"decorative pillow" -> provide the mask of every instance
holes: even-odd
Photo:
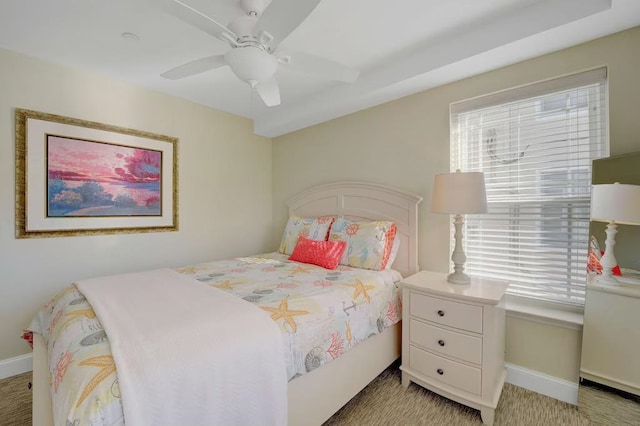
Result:
[[[305,263],[314,264],[329,269],[334,269],[338,266],[346,246],[346,241],[321,241],[311,240],[301,236],[298,241],[289,260]]]
[[[309,239],[322,241],[326,240],[332,223],[336,219],[333,217],[303,218],[295,215],[290,217],[285,228],[279,248],[278,252],[290,255],[295,247],[300,236],[305,237]]]
[[[346,241],[347,246],[340,262],[340,263],[354,267],[375,270],[381,270],[385,269],[389,261],[397,229],[395,224],[387,221],[365,222],[356,222],[341,218],[337,218],[331,227],[329,238],[330,241]]]
[[[396,231],[396,234],[394,238],[392,247],[390,255],[386,265],[384,269],[389,270],[393,264],[398,254],[400,247],[400,236]]]

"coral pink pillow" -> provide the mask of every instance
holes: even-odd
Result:
[[[313,240],[300,236],[296,245],[289,259],[298,262],[313,264],[329,269],[336,269],[344,252],[346,245],[346,241],[319,241]]]

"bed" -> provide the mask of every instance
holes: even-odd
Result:
[[[338,358],[288,382],[288,425],[321,424],[354,396],[400,355],[400,323],[398,322],[358,344]],[[340,182],[315,187],[301,193],[287,202],[289,214],[305,217],[336,216],[357,220],[383,220],[395,223],[400,243],[399,249],[392,268],[404,276],[418,271],[417,256],[417,207],[422,198],[417,196],[380,185],[356,182]],[[47,346],[41,335],[34,334],[33,345],[34,350],[33,391],[33,423],[39,425],[53,424],[48,362]],[[283,259],[272,259],[277,262]]]

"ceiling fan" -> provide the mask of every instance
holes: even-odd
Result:
[[[275,106],[281,103],[279,86],[274,76],[279,65],[295,71],[319,76],[323,78],[344,82],[353,82],[358,78],[359,72],[353,68],[313,55],[302,53],[284,53],[278,50],[280,44],[315,8],[321,0],[240,0],[240,4],[246,14],[235,18],[226,26],[179,0],[165,0],[164,4],[166,11],[172,15],[229,44],[231,48],[223,55],[209,56],[186,63],[161,74],[162,77],[173,80],[180,79],[228,65],[236,76],[254,88],[267,106]]]

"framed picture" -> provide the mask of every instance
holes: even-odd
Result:
[[[177,138],[29,110],[16,109],[16,238],[49,237],[145,232],[174,231],[178,230],[178,183]]]

